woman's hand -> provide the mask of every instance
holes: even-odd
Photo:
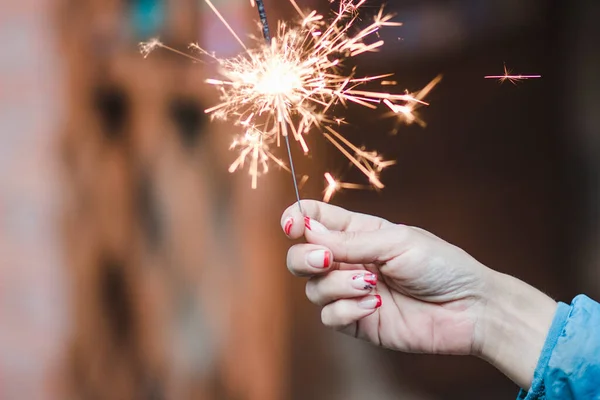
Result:
[[[327,204],[314,201],[302,201],[305,220],[296,203],[283,213],[282,226],[290,238],[297,238],[304,235],[309,243],[293,245],[288,252],[287,266],[294,275],[311,276],[306,286],[306,294],[310,301],[323,307],[322,314],[323,323],[349,334],[388,348],[409,352],[456,354],[472,354],[477,317],[485,306],[482,301],[486,286],[488,269],[460,249],[421,229],[392,223],[376,217],[355,213]]]
[[[288,252],[287,263],[289,270],[296,275],[309,277],[306,287],[306,295],[310,301],[322,307],[322,322],[345,333],[385,347],[402,351],[444,354],[471,354],[481,356],[495,364],[518,383],[527,388],[553,314],[556,303],[528,285],[487,268],[464,251],[421,229],[392,223],[380,218],[351,212],[344,209],[316,201],[303,200],[301,213],[297,204],[292,205],[282,214],[281,225],[288,237],[295,239],[305,236],[308,243],[293,245]],[[505,334],[507,322],[521,323],[529,316],[526,309],[543,304],[545,312],[532,329],[524,329],[522,334]],[[510,299],[515,289],[529,305],[520,306]],[[518,338],[527,349],[505,347]],[[512,363],[525,364],[521,370]],[[516,360],[505,360],[513,354]]]

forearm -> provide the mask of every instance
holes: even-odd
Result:
[[[475,336],[475,353],[496,367],[522,388],[529,390],[537,363],[556,310],[557,304],[553,299],[531,286],[513,277],[490,270],[490,278],[482,315],[478,321]]]

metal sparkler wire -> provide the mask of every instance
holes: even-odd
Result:
[[[266,12],[264,5],[264,0],[256,0],[256,4],[261,24],[262,25],[263,35],[268,46],[270,44],[271,40],[268,22]],[[289,134],[284,137],[285,139],[290,167],[297,203],[299,207],[301,213],[303,214],[302,206],[300,200],[299,190],[292,156],[291,151],[289,139]]]
[[[263,35],[268,45],[269,44],[271,40],[269,28],[266,12],[264,5],[264,0],[256,0],[256,4],[263,31]]]

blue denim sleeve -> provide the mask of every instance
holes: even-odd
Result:
[[[517,398],[519,400],[559,400],[600,399],[600,304],[583,295],[579,295],[575,298],[570,306],[560,302],[558,307],[535,370],[532,385],[529,391],[521,390]]]

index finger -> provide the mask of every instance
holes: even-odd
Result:
[[[367,231],[376,230],[387,224],[392,224],[381,218],[369,215],[349,211],[343,208],[326,203],[314,200],[301,200],[302,213],[297,202],[287,208],[282,215],[281,224],[286,234],[291,238],[296,238],[300,237],[304,234],[305,226],[304,218],[307,217],[319,222],[329,230],[334,231]]]

